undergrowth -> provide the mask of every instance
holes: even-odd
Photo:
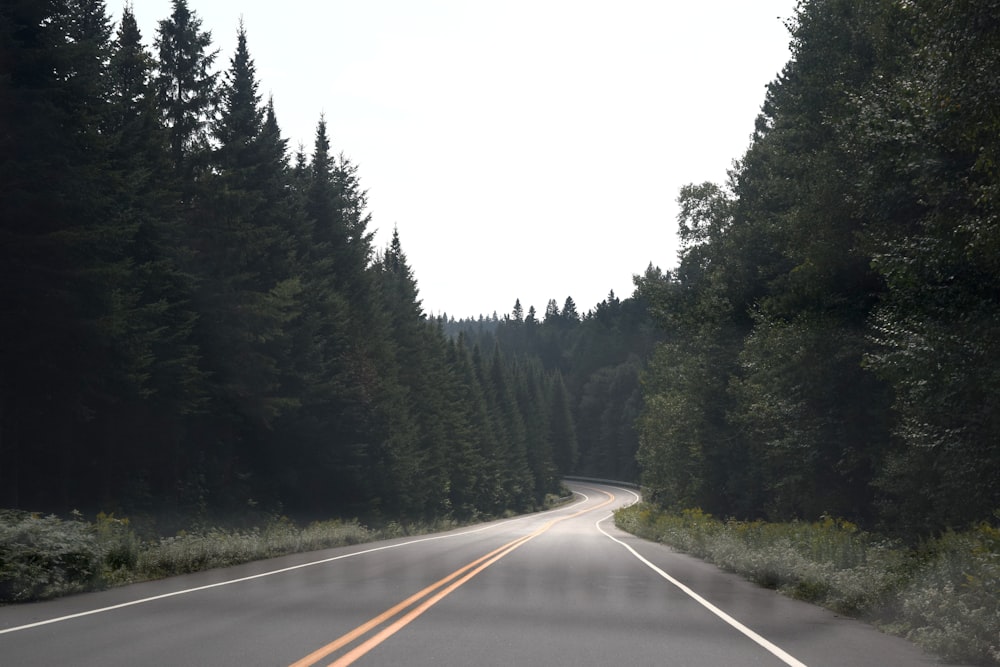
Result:
[[[1000,666],[1000,529],[984,523],[964,532],[950,532],[914,547],[864,531],[842,519],[826,518],[818,522],[770,523],[766,522],[721,521],[699,510],[684,510],[680,515],[664,512],[646,503],[616,511],[616,524],[624,530],[650,540],[659,541],[790,596],[828,607],[836,612],[873,622],[886,630],[908,638],[944,658]]]
[[[490,517],[474,516],[462,522],[447,518],[417,523],[404,523],[388,520],[373,528],[362,524],[358,519],[316,521],[302,527],[284,516],[273,516],[261,521],[262,525],[236,528],[206,526],[203,519],[193,522],[194,528],[179,530],[171,536],[159,537],[149,521],[140,521],[142,528],[133,525],[129,518],[100,513],[90,522],[77,511],[68,518],[16,510],[0,510],[0,604],[26,602],[238,564],[279,556],[399,537],[445,531]],[[571,500],[571,493],[565,489],[562,495],[547,495],[541,509],[554,507]]]
[[[141,539],[128,519],[99,513],[94,521],[87,521],[78,513],[67,519],[14,510],[0,510],[0,603],[24,602],[232,565],[279,556],[453,528],[458,524],[449,520],[419,524],[388,523],[379,529],[368,528],[355,519],[318,521],[301,527],[285,517],[274,518],[259,527],[237,529],[217,527],[178,532],[172,536]]]

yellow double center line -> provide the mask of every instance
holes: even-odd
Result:
[[[603,491],[609,498],[597,505],[560,518],[553,519],[537,530],[514,540],[469,563],[324,646],[294,663],[289,667],[307,667],[341,649],[392,619],[397,618],[378,632],[331,663],[328,667],[344,667],[350,665],[421,615],[431,607],[491,565],[532,539],[542,534],[558,523],[604,507],[614,501],[612,494]]]

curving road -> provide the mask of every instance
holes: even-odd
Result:
[[[560,509],[420,538],[409,538],[298,555],[42,603],[0,608],[0,665],[130,666],[135,665],[290,665],[429,666],[510,665],[843,666],[907,667],[938,664],[911,644],[813,606],[784,598],[662,546],[637,539],[614,528],[609,511],[637,499],[631,490],[573,482],[578,501]]]

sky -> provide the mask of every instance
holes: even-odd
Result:
[[[633,278],[651,263],[666,270],[677,265],[676,196],[685,183],[724,182],[733,161],[744,154],[768,85],[790,58],[785,21],[794,16],[795,0],[398,0],[187,0],[218,50],[216,69],[229,67],[241,17],[264,97],[273,96],[278,122],[293,151],[302,143],[310,153],[318,120],[324,115],[333,148],[358,165],[362,188],[366,189],[377,248],[385,248],[395,227],[415,276],[425,313],[459,318],[509,314],[516,300],[542,314],[551,298],[561,307],[569,296],[583,315],[613,291],[621,299],[633,294]],[[152,48],[158,22],[172,13],[171,0],[131,0],[145,43]],[[108,0],[108,11],[117,21],[123,4]]]

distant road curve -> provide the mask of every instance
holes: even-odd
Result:
[[[639,498],[632,489],[589,482],[569,481],[578,501],[550,511],[419,538],[406,538],[292,556],[41,603],[0,608],[0,665],[139,665],[372,665],[444,666],[493,665],[777,665],[906,667],[938,664],[909,643],[811,605],[784,598],[661,545],[645,542],[614,528],[610,512]]]

